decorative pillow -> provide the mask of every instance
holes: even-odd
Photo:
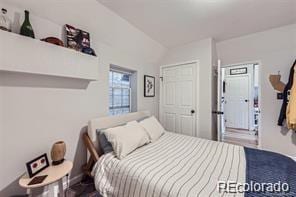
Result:
[[[104,154],[106,154],[113,151],[112,145],[107,139],[104,133],[103,134],[103,130],[99,130],[99,128],[97,131],[98,139],[100,147]]]
[[[105,135],[107,139],[112,145],[114,152],[117,157],[117,158],[122,159],[137,148],[149,143],[149,136],[148,136],[146,131],[141,127],[137,121],[132,121],[123,126],[116,127],[107,129],[104,132]]]
[[[165,130],[162,126],[154,116],[152,116],[142,121],[138,123],[145,129],[149,136],[151,142],[155,142],[158,138],[164,134]]]

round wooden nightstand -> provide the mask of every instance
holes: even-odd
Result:
[[[54,166],[50,166],[39,173],[36,176],[48,175],[42,183],[33,185],[28,185],[28,183],[35,177],[30,178],[27,174],[21,177],[19,181],[19,185],[22,187],[27,189],[27,193],[30,197],[32,194],[32,189],[37,188],[43,187],[45,189],[43,190],[48,190],[48,187],[50,184],[58,182],[59,188],[59,196],[62,197],[64,196],[63,179],[66,176],[71,172],[73,165],[72,161],[65,160],[62,164]],[[67,178],[67,186],[69,185],[69,181]],[[54,194],[52,194],[48,196],[54,196]]]

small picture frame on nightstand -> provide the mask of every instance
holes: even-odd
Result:
[[[45,154],[42,155],[26,163],[26,165],[29,177],[31,178],[46,168],[49,167],[49,163],[46,152]]]

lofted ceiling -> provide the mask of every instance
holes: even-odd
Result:
[[[272,28],[290,24],[296,23],[296,0],[97,0],[155,40],[167,47],[171,47],[210,37],[213,37],[216,41],[220,41],[252,33],[263,31]]]

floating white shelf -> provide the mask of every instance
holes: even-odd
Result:
[[[33,74],[69,78],[79,79],[91,81],[98,80],[98,58],[90,55],[84,54],[68,48],[58,46],[35,39],[26,37],[13,33],[7,32],[0,30],[0,72],[12,72]]]

